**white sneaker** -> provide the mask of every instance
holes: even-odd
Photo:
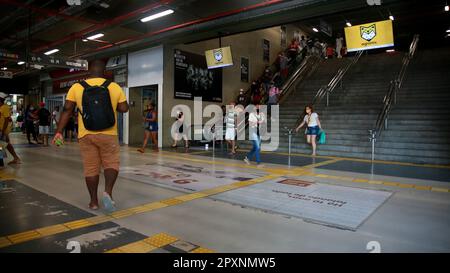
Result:
[[[115,201],[113,201],[111,197],[108,193],[104,192],[103,195],[102,201],[105,209],[106,210],[109,212],[114,212],[116,209],[115,205]]]
[[[248,158],[246,157],[245,156],[244,161],[247,165],[250,165],[250,162]]]

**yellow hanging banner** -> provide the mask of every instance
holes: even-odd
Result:
[[[208,69],[212,69],[222,67],[231,66],[233,65],[233,61],[231,52],[231,48],[228,46],[229,47],[224,47],[206,51],[205,54],[207,62]]]
[[[347,51],[350,52],[362,50],[366,50],[380,48],[390,47],[394,46],[393,25],[391,20],[382,21],[365,24],[345,28],[345,34],[347,47]]]

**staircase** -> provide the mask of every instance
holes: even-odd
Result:
[[[437,49],[420,51],[409,65],[403,85],[397,96],[397,103],[393,107],[388,119],[388,129],[384,130],[376,144],[376,159],[431,164],[450,164],[450,48]]]
[[[316,106],[316,110],[319,114],[323,128],[327,133],[327,144],[318,146],[318,155],[364,158],[370,158],[371,148],[368,138],[368,130],[372,128],[380,110],[382,101],[390,81],[400,69],[402,54],[378,54],[376,55],[364,55],[349,71],[343,82],[343,88],[337,87],[330,96],[330,103],[327,108],[324,99]],[[294,128],[305,107],[312,99],[321,86],[327,84],[341,66],[345,65],[346,59],[332,59],[324,62],[323,66],[319,68],[316,74],[304,83],[303,87],[298,89],[296,95],[292,95],[280,105],[280,143],[278,151],[284,152],[288,150],[288,138],[283,133],[283,127]],[[311,148],[305,140],[303,128],[293,139],[292,152],[310,154]]]
[[[398,99],[389,116],[388,127],[377,141],[375,159],[380,160],[418,163],[423,164],[450,164],[450,48],[435,50],[419,51],[408,67],[404,83],[398,94]],[[381,110],[383,99],[389,87],[389,83],[400,72],[403,53],[364,55],[348,72],[343,81],[343,87],[337,87],[330,96],[330,105],[326,107],[324,98],[315,108],[320,117],[322,125],[327,134],[327,144],[318,145],[318,154],[325,156],[336,156],[371,159],[371,145],[368,131],[374,127],[378,115]],[[283,128],[294,128],[303,114],[304,107],[311,101],[320,87],[327,84],[340,67],[344,66],[348,60],[344,59],[325,60],[314,74],[297,86],[280,104],[280,142],[277,152],[288,152],[288,139]],[[291,149],[292,153],[311,154],[311,147],[305,142],[304,129],[293,137]],[[250,143],[242,143],[241,147],[250,148]]]

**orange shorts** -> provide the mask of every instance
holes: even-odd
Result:
[[[118,141],[118,137],[116,136],[101,134],[93,135],[95,134],[91,134],[85,136],[79,140],[80,150],[83,161],[84,169],[84,173],[85,177],[89,177],[96,176],[100,174],[101,166],[104,169],[112,169],[119,170],[119,163],[120,147]]]

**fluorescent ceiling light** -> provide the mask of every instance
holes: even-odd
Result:
[[[390,15],[389,18],[390,20],[394,21],[394,19],[395,19],[393,15]]]
[[[445,32],[450,33],[450,29],[449,29]]]
[[[48,51],[43,54],[47,55],[50,55],[59,51],[59,49],[54,49],[49,51]]]
[[[395,52],[395,49],[389,49],[385,51],[389,53],[391,52]]]
[[[93,35],[86,38],[88,40],[93,40],[103,37],[104,35],[103,33],[100,33]]]
[[[3,67],[2,70],[7,70],[7,67]]]
[[[83,42],[88,42],[88,40],[86,39],[82,39]]]
[[[446,5],[445,7],[445,11],[448,12],[450,9],[449,5]]]
[[[347,21],[346,24],[349,28],[350,27],[353,25],[351,23]]]
[[[16,64],[21,65],[25,64],[25,62],[24,61],[20,61]]]
[[[315,32],[319,32],[319,30],[318,29],[314,27],[313,30]]]
[[[158,18],[171,14],[175,12],[171,9],[170,9],[168,10],[167,10],[157,13],[153,15],[148,16],[139,20],[142,22],[146,22],[157,19]]]

